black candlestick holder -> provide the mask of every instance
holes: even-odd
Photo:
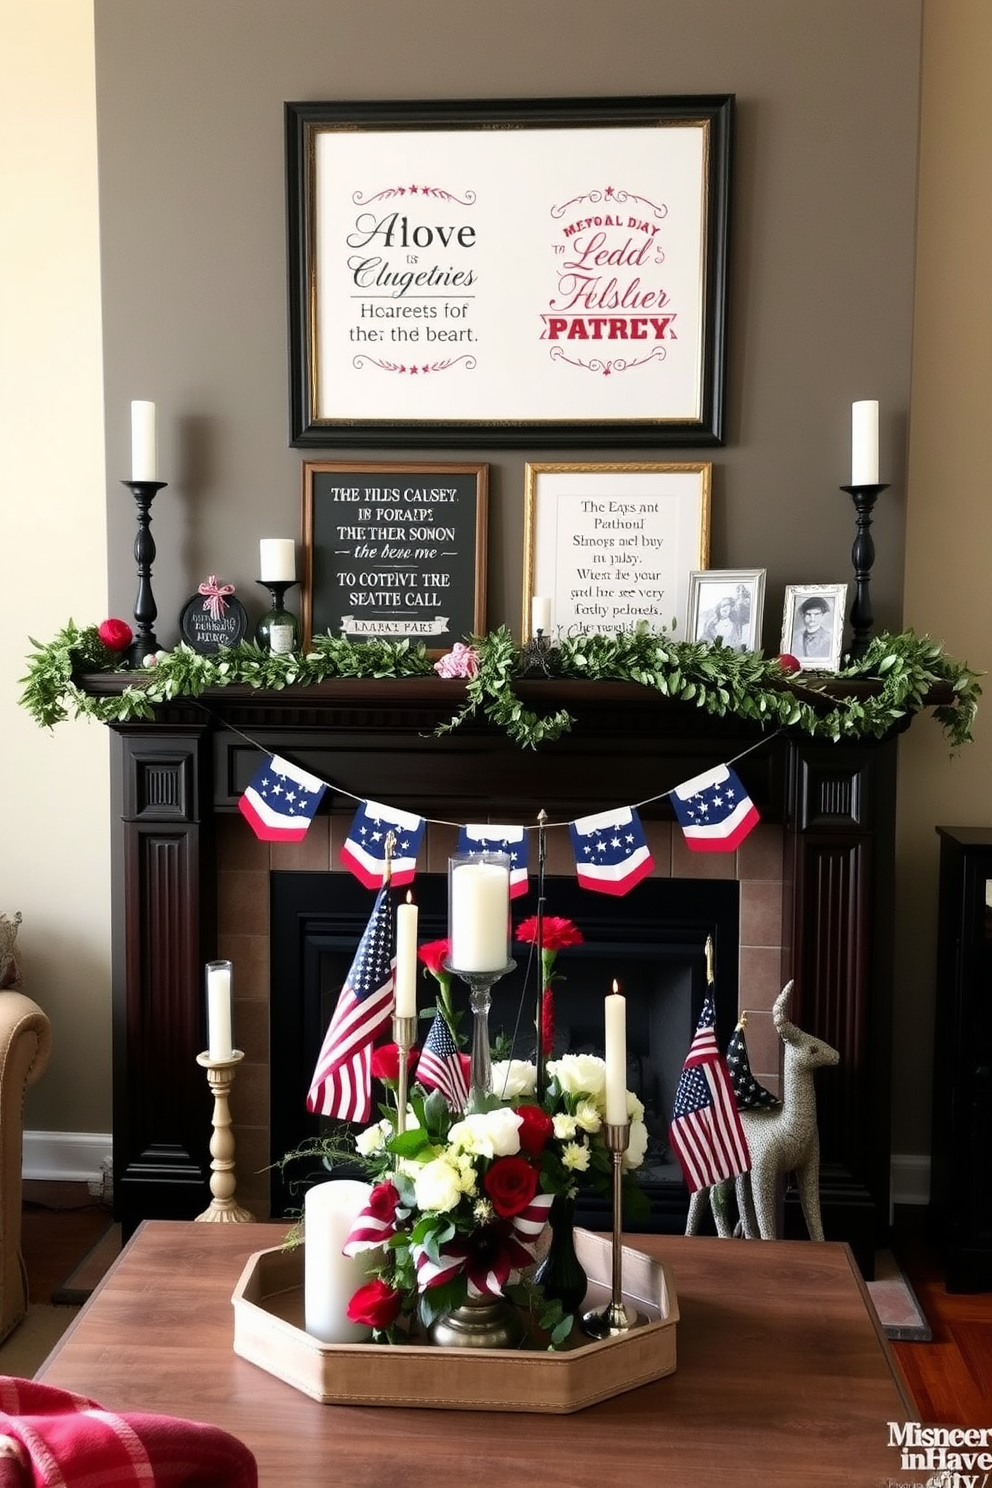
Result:
[[[259,646],[276,654],[288,654],[297,649],[299,638],[299,629],[296,617],[284,607],[285,592],[299,581],[278,581],[258,579],[257,583],[268,590],[271,598],[271,607],[260,619],[256,628],[256,640]]]
[[[152,564],[156,555],[156,546],[150,530],[152,502],[155,494],[168,483],[149,480],[124,480],[123,484],[131,491],[137,506],[137,532],[133,550],[137,566],[138,586],[134,609],[135,631],[134,638],[124,655],[131,668],[141,668],[145,656],[156,652],[160,648],[153,626],[158,613],[151,586]]]
[[[553,640],[539,628],[530,640],[523,646],[521,656],[523,676],[545,676],[549,678],[552,674],[551,664],[553,653]]]
[[[878,496],[889,485],[873,483],[843,486],[843,490],[851,496],[855,505],[857,530],[852,550],[852,561],[855,573],[855,594],[850,613],[853,637],[848,653],[851,661],[859,661],[868,649],[874,620],[870,597],[870,576],[875,557],[875,548],[871,533],[872,512]]]

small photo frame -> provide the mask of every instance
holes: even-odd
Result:
[[[689,640],[717,643],[738,652],[760,651],[766,569],[747,570],[714,570],[694,571],[690,573],[686,633]]]
[[[781,651],[795,657],[802,670],[836,672],[841,666],[847,590],[847,584],[817,585],[786,585],[782,628]]]

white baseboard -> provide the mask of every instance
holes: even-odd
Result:
[[[105,1187],[112,1166],[113,1134],[45,1131],[25,1131],[23,1135],[22,1177],[30,1180],[84,1182],[100,1193]]]
[[[929,1202],[930,1190],[930,1159],[928,1155],[915,1154],[892,1154],[890,1164],[890,1205],[925,1205]]]

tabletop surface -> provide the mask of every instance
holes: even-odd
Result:
[[[37,1375],[37,1379],[90,1396],[108,1409],[153,1411],[213,1423],[243,1439],[257,1455],[261,1488],[297,1488],[314,1482],[334,1488],[371,1488],[402,1481],[405,1488],[471,1488],[500,1482],[510,1488],[592,1488],[649,1473],[653,1484],[690,1488],[697,1484],[844,1485],[872,1488],[900,1475],[899,1450],[889,1446],[889,1424],[914,1420],[915,1414],[847,1247],[833,1243],[737,1241],[698,1237],[637,1235],[627,1243],[664,1260],[671,1270],[680,1313],[675,1374],[574,1414],[559,1415],[321,1405],[234,1353],[231,1294],[251,1253],[281,1244],[286,1225],[150,1221],[142,1225]]]

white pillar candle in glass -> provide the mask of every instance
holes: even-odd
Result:
[[[265,582],[280,582],[291,583],[296,581],[295,543],[293,539],[270,539],[260,539],[260,567],[259,578]]]
[[[305,1332],[327,1343],[360,1342],[370,1336],[369,1328],[348,1320],[346,1309],[353,1295],[365,1281],[376,1254],[375,1250],[362,1252],[353,1258],[342,1255],[342,1247],[357,1217],[367,1205],[372,1186],[367,1183],[341,1179],[315,1184],[304,1196],[304,1298]]]
[[[626,1000],[618,991],[618,984],[614,980],[612,993],[605,997],[606,1121],[610,1125],[624,1125],[629,1121],[626,1093]]]
[[[534,636],[540,631],[546,636],[550,636],[551,626],[551,601],[550,597],[534,596],[531,602],[531,631]]]
[[[215,960],[206,964],[207,1023],[208,1027],[208,1057],[218,1063],[233,1059],[232,1022],[232,963],[228,960]]]
[[[401,1018],[416,1017],[417,937],[418,931],[418,906],[412,902],[409,892],[406,902],[397,907],[396,918],[395,1016]]]
[[[456,855],[449,860],[449,960],[454,970],[469,972],[502,971],[509,963],[509,902],[510,860],[505,854],[486,854]]]
[[[879,457],[878,452],[879,405],[877,400],[862,400],[852,403],[852,468],[851,485],[856,486],[878,484]]]
[[[131,480],[136,481],[157,481],[157,462],[155,408],[154,402],[136,400],[131,402]]]

